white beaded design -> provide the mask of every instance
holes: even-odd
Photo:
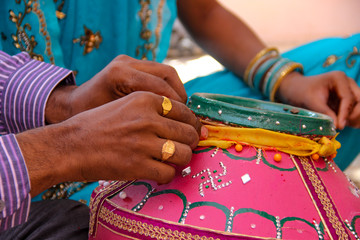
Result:
[[[210,169],[209,168],[201,170],[201,171],[193,175],[192,178],[196,178],[202,176],[204,177],[202,178],[208,177],[208,179],[203,181],[204,182],[199,183],[199,193],[201,197],[204,197],[205,196],[204,191],[204,186],[207,186],[207,184],[210,184],[212,190],[216,191],[222,188],[229,186],[232,182],[231,180],[227,182],[217,185],[216,186],[215,180],[226,175],[227,173],[227,169],[225,165],[221,162],[219,162],[220,167],[222,168],[222,172],[214,176],[213,173],[215,173],[214,171],[210,171]]]
[[[155,190],[155,188],[152,188],[146,195],[142,200],[133,210],[135,212],[136,212],[142,209],[142,208],[147,201],[150,196]]]
[[[230,212],[230,214],[228,220],[226,224],[226,230],[227,232],[231,232],[232,231],[232,227],[234,214],[234,207],[231,207]]]

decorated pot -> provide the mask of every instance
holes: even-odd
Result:
[[[360,239],[360,191],[344,174],[333,161],[340,144],[335,140],[336,132],[331,119],[325,115],[286,105],[228,96],[209,94],[194,94],[189,101],[189,107],[200,118],[209,131],[208,138],[201,141],[193,153],[193,157],[189,165],[178,169],[174,181],[165,185],[158,185],[154,182],[143,180],[125,182],[121,181],[112,181],[110,185],[100,186],[93,192],[90,204],[91,213],[89,235],[90,239],[187,239],[191,240],[238,239],[299,239],[303,240],[318,239]]]

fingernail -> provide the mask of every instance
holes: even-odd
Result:
[[[208,135],[208,129],[204,126],[201,127],[201,131],[200,140],[202,140],[207,139]]]

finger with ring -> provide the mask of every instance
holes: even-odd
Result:
[[[163,144],[162,149],[162,161],[166,161],[171,157],[174,155],[175,151],[175,145],[173,141],[169,140],[168,140]]]
[[[164,96],[163,95],[162,110],[162,115],[165,116],[170,112],[172,108],[172,104],[170,99]]]

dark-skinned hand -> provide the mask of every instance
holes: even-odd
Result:
[[[175,174],[175,165],[181,166],[185,165],[190,161],[192,154],[192,149],[197,146],[201,129],[201,125],[199,121],[185,104],[171,99],[173,108],[166,116],[162,116],[162,107],[163,97],[149,92],[135,92],[119,99],[90,110],[78,114],[58,124],[54,124],[20,133],[16,135],[20,147],[27,165],[31,184],[31,192],[34,196],[54,184],[66,181],[91,181],[103,179],[121,180],[148,179],[163,183],[171,181]],[[162,157],[162,146],[168,138],[175,143],[175,154],[165,162],[159,161]]]
[[[46,108],[45,117],[47,123],[55,123],[60,122],[76,114],[86,110],[91,109],[127,95],[133,92],[140,91],[147,91],[162,95],[181,102],[186,103],[187,97],[183,84],[179,78],[175,69],[167,65],[145,60],[138,60],[125,55],[120,55],[111,62],[101,71],[91,79],[80,86],[58,86],[49,97]]]

